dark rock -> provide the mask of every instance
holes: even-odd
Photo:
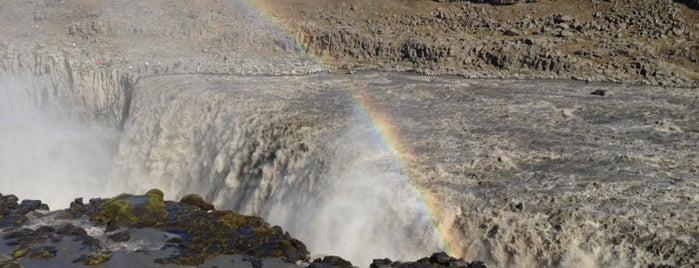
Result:
[[[98,265],[103,263],[109,261],[111,257],[108,253],[102,252],[99,253],[91,255],[83,255],[76,259],[71,262],[74,263],[78,263],[86,265]]]
[[[9,211],[14,209],[17,207],[17,203],[18,199],[16,196],[12,195],[4,195],[0,194],[0,216],[3,215],[7,215]]]
[[[49,209],[48,205],[44,204],[39,200],[24,200],[19,204],[17,209],[20,214],[26,214],[32,211],[39,210],[49,210]]]
[[[341,258],[336,256],[326,256],[322,258],[322,261],[319,257],[313,261],[308,267],[311,268],[351,268],[353,267],[352,263]]]
[[[377,259],[372,263],[370,267],[374,268],[378,268],[382,267],[387,268],[389,267],[394,268],[420,268],[424,267],[428,268],[437,267],[460,267],[467,268],[471,267],[468,262],[467,262],[462,259],[457,259],[448,255],[444,252],[435,253],[428,258],[422,258],[416,261],[412,262],[392,262],[388,259]]]
[[[382,259],[374,259],[371,265],[370,264],[370,268],[376,268],[391,267],[392,263],[393,263],[390,259],[386,258]]]
[[[123,232],[119,232],[109,235],[108,238],[114,241],[119,242],[124,242],[130,240],[130,235],[128,231],[121,231]]]
[[[77,198],[63,213],[49,213],[62,219],[67,219],[64,215],[74,213],[78,220],[87,218],[98,224],[107,225],[107,229],[125,228],[127,229],[108,235],[109,239],[118,242],[128,241],[132,239],[129,228],[138,228],[147,227],[176,235],[165,242],[161,249],[173,248],[177,250],[174,254],[164,258],[156,258],[155,263],[191,266],[200,265],[209,259],[222,254],[228,255],[243,254],[245,262],[250,262],[253,267],[262,267],[262,258],[276,258],[292,263],[300,261],[308,261],[309,252],[302,242],[293,238],[279,226],[271,226],[259,217],[242,215],[229,211],[216,211],[212,205],[196,195],[187,195],[181,202],[163,201],[163,193],[158,190],[152,190],[143,195],[134,195],[124,194],[108,199],[93,199],[87,205]],[[59,226],[49,225],[40,226],[34,230],[25,228],[5,233],[3,238],[7,240],[6,246],[11,247],[13,258],[50,258],[56,256],[56,248],[46,244],[60,241],[68,235],[72,241],[79,242],[78,250],[86,253],[72,262],[87,265],[97,265],[111,260],[110,252],[103,250],[100,240],[87,234],[84,228],[68,223]],[[468,263],[441,252],[414,262],[393,262],[389,259],[378,259],[373,261],[370,267],[467,267]],[[0,217],[4,220],[16,217],[19,210],[30,211],[41,208],[42,202],[27,200],[17,206],[15,198],[4,196],[3,200],[7,204],[9,216]],[[351,263],[337,256],[327,256],[313,261],[308,267],[352,267]],[[4,266],[14,266],[13,262],[7,261],[0,263]]]
[[[87,234],[86,230],[81,227],[76,226],[70,223],[64,225],[59,227],[56,231],[56,233],[64,235],[82,236],[86,236]]]
[[[699,0],[675,0],[673,1],[678,2],[684,4],[693,9],[699,9]]]
[[[496,225],[494,226],[488,231],[487,236],[488,238],[492,238],[496,236],[498,232],[499,228],[499,227],[500,226]]]
[[[472,262],[469,266],[469,268],[486,268],[486,266],[483,262],[479,261],[476,261]]]
[[[0,261],[0,267],[7,268],[23,268],[23,266],[19,264],[17,259],[6,259],[8,260],[4,260]]]
[[[207,259],[223,254],[244,254],[253,258],[263,258],[267,257],[278,258],[291,262],[307,261],[309,253],[304,244],[290,236],[277,226],[272,227],[259,217],[241,215],[230,211],[216,211],[211,204],[194,195],[189,195],[180,202],[164,202],[162,198],[163,194],[158,190],[151,190],[145,195],[130,195],[124,194],[92,204],[85,205],[86,216],[98,223],[107,225],[107,231],[114,230],[118,228],[137,228],[148,227],[176,234],[180,237],[171,239],[166,243],[175,244],[179,250],[177,254],[164,258],[159,258],[157,262],[164,264],[175,264],[191,266],[199,265]]]
[[[26,228],[23,228],[20,230],[8,233],[3,236],[4,239],[14,239],[29,236],[33,235],[35,232],[34,230]]]
[[[430,262],[433,263],[444,265],[448,265],[451,259],[454,259],[444,252],[440,252],[438,253],[434,253],[430,258]]]
[[[605,96],[606,94],[606,90],[601,89],[597,89],[595,90],[589,94],[593,95],[600,96]]]
[[[21,226],[25,224],[28,220],[27,216],[21,215],[10,215],[8,216],[3,216],[0,220],[0,229],[3,228],[13,228]]]
[[[51,258],[56,256],[57,249],[53,246],[33,246],[26,248],[21,248],[14,250],[11,257],[16,258],[26,257],[36,259],[46,259]]]
[[[106,199],[98,198],[91,198],[90,200],[89,198],[89,203],[94,205],[99,204],[100,204],[106,201]]]
[[[81,242],[81,246],[87,247],[88,248],[94,251],[102,249],[101,242],[97,239],[88,235],[83,235],[81,236],[77,236],[72,240]]]

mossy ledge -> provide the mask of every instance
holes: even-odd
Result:
[[[22,258],[41,259],[51,259],[62,250],[54,246],[62,240],[80,241],[83,255],[71,262],[89,265],[99,265],[110,261],[112,252],[106,249],[106,243],[126,243],[113,238],[119,233],[123,240],[128,240],[128,233],[140,229],[147,229],[173,236],[163,244],[162,249],[174,249],[174,253],[153,260],[153,266],[159,264],[175,264],[189,266],[202,265],[205,261],[220,255],[242,255],[257,259],[264,258],[276,258],[289,263],[305,262],[309,261],[309,253],[305,245],[285,232],[278,226],[272,226],[259,217],[242,215],[229,210],[214,210],[213,206],[198,195],[187,195],[179,202],[165,201],[163,192],[154,188],[143,195],[123,194],[110,198],[95,198],[86,203],[80,198],[71,203],[68,209],[39,214],[36,210],[49,209],[33,201],[31,209],[19,205],[15,196],[1,196],[2,212],[0,222],[7,222],[0,229],[4,239],[13,248],[8,257],[0,262],[1,267],[22,262]],[[96,236],[91,236],[86,232],[84,222],[105,229],[104,237],[110,237],[109,242]],[[37,219],[50,217],[54,220],[40,220],[46,223],[32,230],[23,226]],[[74,220],[76,224],[64,222]],[[84,223],[81,228],[79,222]]]

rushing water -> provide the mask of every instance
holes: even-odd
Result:
[[[189,193],[199,193],[218,207],[259,215],[303,240],[314,253],[340,255],[363,267],[373,258],[414,259],[444,248],[469,259],[481,259],[496,266],[635,266],[653,263],[696,263],[697,237],[691,234],[697,228],[699,197],[697,170],[698,110],[696,93],[688,89],[667,89],[554,81],[489,81],[383,73],[364,73],[352,75],[321,75],[278,77],[181,75],[144,78],[135,87],[121,134],[77,118],[81,112],[5,78],[0,96],[0,161],[2,191],[48,201],[52,207],[60,207],[76,196],[107,196],[121,191],[142,192],[154,187],[162,189],[171,200]],[[588,94],[598,88],[612,93],[605,98]],[[429,194],[440,203],[429,201]]]

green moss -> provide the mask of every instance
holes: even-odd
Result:
[[[56,256],[56,248],[52,246],[32,246],[25,248],[20,248],[13,251],[12,256],[14,259],[25,257],[36,259],[46,259],[51,258]]]
[[[110,260],[111,258],[112,257],[108,254],[104,252],[100,252],[96,254],[84,255],[83,255],[76,259],[71,262],[74,263],[79,263],[85,265],[89,265],[94,266],[102,264]]]
[[[20,248],[14,251],[13,250],[12,257],[15,258],[20,258],[26,255],[27,251],[27,248]]]
[[[231,229],[248,228],[259,227],[263,227],[264,225],[263,221],[259,217],[249,216],[242,215],[234,213],[230,213],[226,215],[219,218],[218,222]]]
[[[114,197],[99,205],[97,212],[90,218],[94,221],[104,224],[110,224],[116,227],[129,227],[138,224],[142,224],[150,226],[154,226],[167,217],[167,213],[164,209],[165,202],[163,198],[163,192],[157,189],[152,189],[142,196],[136,196],[124,194]]]
[[[201,209],[209,211],[210,210],[214,210],[214,206],[210,203],[206,202],[201,196],[194,194],[190,194],[183,197],[180,202],[188,204],[193,206],[198,207]]]
[[[90,257],[87,264],[90,265],[97,265],[101,264],[110,260],[111,256],[103,252],[101,252],[96,255]]]
[[[120,197],[116,197],[109,200],[100,206],[98,213],[93,216],[92,220],[99,222],[104,224],[115,223],[130,225],[139,222],[138,218],[135,216],[131,210],[130,202],[125,199],[121,199]]]
[[[11,259],[7,260],[4,260],[0,261],[0,267],[5,268],[22,268],[24,267],[20,264],[18,262],[16,259]]]
[[[162,201],[164,198],[164,193],[160,190],[155,188],[150,190],[146,193],[146,195],[150,196],[159,197]]]

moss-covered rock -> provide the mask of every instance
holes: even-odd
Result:
[[[217,222],[223,225],[228,228],[235,230],[242,228],[250,228],[255,229],[259,228],[263,230],[266,229],[265,223],[261,218],[253,216],[248,216],[230,212],[218,218]]]
[[[180,200],[180,202],[194,206],[204,210],[214,210],[214,206],[210,203],[205,201],[201,196],[194,194],[190,194],[185,196]]]
[[[123,194],[99,204],[95,213],[91,216],[91,220],[108,225],[108,229],[135,227],[153,227],[161,224],[167,217],[168,213],[163,208],[165,204],[162,191],[153,188],[144,195],[135,195]]]
[[[4,259],[0,259],[0,268],[23,268],[23,266],[19,264],[17,259],[11,258],[6,258],[8,259],[2,258]]]
[[[56,256],[57,249],[53,246],[46,246],[43,245],[39,246],[32,246],[25,248],[20,248],[13,251],[12,256],[13,258],[17,258],[26,257],[36,259],[46,259],[51,258]]]
[[[51,214],[62,220],[75,220],[74,224],[83,224],[83,220],[90,219],[94,224],[106,226],[107,238],[112,240],[107,243],[117,243],[131,240],[130,235],[139,235],[130,228],[149,228],[175,236],[163,242],[164,248],[173,248],[178,251],[168,257],[157,259],[158,263],[196,266],[219,255],[244,255],[252,259],[269,258],[279,258],[293,263],[300,260],[307,261],[309,253],[304,244],[290,236],[277,226],[271,226],[259,217],[242,215],[228,210],[218,211],[210,204],[197,195],[186,195],[181,202],[164,201],[162,191],[154,189],[142,195],[123,194],[107,199],[90,199],[89,203],[83,203],[81,199],[76,199],[67,210]],[[8,240],[6,245],[13,248],[6,254],[12,261],[23,258],[50,258],[57,255],[56,248],[52,247],[68,236],[73,245],[78,241],[82,256],[72,262],[87,265],[96,265],[109,261],[111,252],[104,251],[103,241],[90,235],[84,228],[70,223],[40,226],[35,229],[17,228],[4,234],[3,238]],[[0,205],[5,201],[7,214],[17,215],[17,199],[10,196],[0,200]],[[27,201],[24,207],[42,209],[41,202]],[[9,261],[2,262],[11,265],[15,262]],[[125,230],[112,232],[120,228]]]
[[[71,262],[75,263],[79,263],[81,264],[94,266],[97,265],[104,263],[110,260],[112,258],[111,257],[108,253],[104,252],[98,252],[100,253],[89,255],[83,255],[76,259]]]

